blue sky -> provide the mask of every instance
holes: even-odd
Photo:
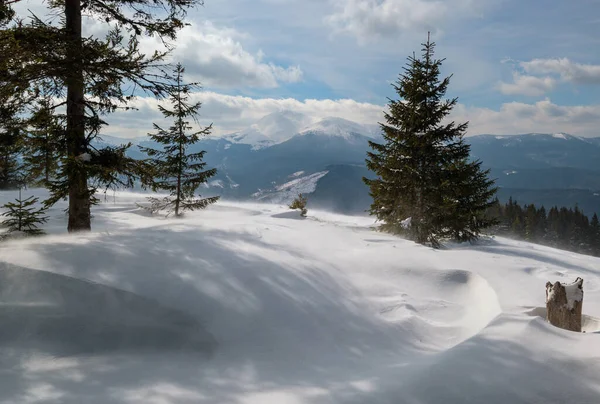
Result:
[[[334,115],[366,123],[377,123],[388,98],[396,96],[389,83],[396,79],[408,56],[419,49],[429,29],[438,45],[437,56],[445,58],[444,74],[454,73],[448,96],[459,96],[459,104],[452,118],[471,121],[469,134],[489,133],[508,134],[535,132],[565,132],[583,136],[600,136],[600,11],[600,0],[231,0],[205,0],[205,5],[191,12],[188,21],[193,25],[181,32],[173,57],[186,65],[190,79],[202,81],[205,90],[197,97],[205,102],[204,118],[214,123],[218,134],[240,129],[268,113],[283,109],[293,109],[314,116]],[[155,115],[153,99],[138,100],[144,113]],[[146,40],[143,45],[150,48],[157,46],[156,41]],[[38,0],[25,0],[30,6]]]

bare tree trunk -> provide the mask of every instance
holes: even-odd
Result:
[[[546,287],[546,297],[547,319],[551,324],[557,327],[572,331],[581,332],[582,318],[583,288],[582,290],[583,279],[578,277],[576,281],[570,285],[562,284],[558,282],[553,283],[547,282]]]
[[[82,21],[80,0],[65,0],[66,33],[71,40],[69,44],[67,57],[71,73],[67,78],[67,152],[69,158],[78,158],[85,150],[85,114],[83,69],[81,57],[82,53],[82,36],[81,25]],[[69,171],[68,175],[69,191],[69,211],[68,232],[91,230],[90,204],[87,179],[87,173],[85,168],[77,168]]]

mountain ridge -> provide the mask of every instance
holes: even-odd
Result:
[[[369,201],[368,189],[361,179],[370,172],[364,167],[369,140],[382,140],[375,125],[365,125],[340,118],[328,117],[307,123],[304,115],[280,113],[266,116],[254,128],[256,132],[207,137],[190,148],[190,152],[206,151],[205,160],[208,167],[217,167],[218,173],[214,180],[204,186],[205,192],[212,192],[232,199],[261,199],[288,203],[296,188],[286,186],[292,174],[302,172],[303,191],[309,191],[310,204],[350,213],[360,213],[368,209]],[[484,134],[465,137],[466,142],[470,144],[472,158],[481,160],[485,168],[491,169],[491,176],[497,180],[501,201],[511,196],[518,197],[521,203],[579,205],[587,212],[600,211],[600,137],[584,138],[564,133],[529,133],[513,135]],[[104,135],[104,144],[130,142],[147,146],[158,146],[146,137],[122,140]],[[135,145],[128,152],[131,157],[144,158]],[[292,127],[296,133],[288,134],[276,125],[284,121],[284,127]],[[261,137],[261,130],[270,136]]]

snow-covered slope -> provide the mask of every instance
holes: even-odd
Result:
[[[313,403],[597,403],[600,390],[600,335],[595,317],[600,317],[600,259],[504,239],[484,240],[477,246],[449,245],[447,249],[435,251],[395,237],[371,231],[371,218],[341,216],[309,209],[309,217],[299,221],[299,214],[279,205],[220,203],[181,219],[149,217],[134,206],[144,195],[118,194],[95,208],[92,234],[64,235],[65,217],[60,205],[50,212],[49,237],[0,243],[0,403],[224,403],[228,404]],[[573,333],[552,327],[542,319],[546,280],[572,282],[578,276],[584,277],[586,333]],[[1,200],[15,196],[3,191]]]
[[[272,203],[285,204],[289,204],[299,193],[306,194],[314,192],[317,186],[317,182],[323,177],[328,174],[328,171],[319,172],[308,175],[303,175],[304,171],[299,171],[288,176],[288,181],[282,184],[276,185],[271,189],[259,191],[252,195],[253,198],[259,201]]]

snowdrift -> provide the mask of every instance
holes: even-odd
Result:
[[[183,219],[150,217],[134,206],[145,196],[122,192],[94,209],[93,233],[81,235],[64,235],[65,217],[61,205],[52,210],[48,236],[0,243],[0,403],[350,403],[593,403],[600,397],[600,337],[596,318],[600,317],[600,259],[504,239],[489,240],[478,245],[452,245],[446,250],[437,251],[372,230],[373,220],[309,210],[309,217],[301,220],[285,206],[222,202],[202,212],[188,213]],[[542,319],[546,280],[572,280],[579,276],[585,278],[586,333],[574,333],[554,328]]]

